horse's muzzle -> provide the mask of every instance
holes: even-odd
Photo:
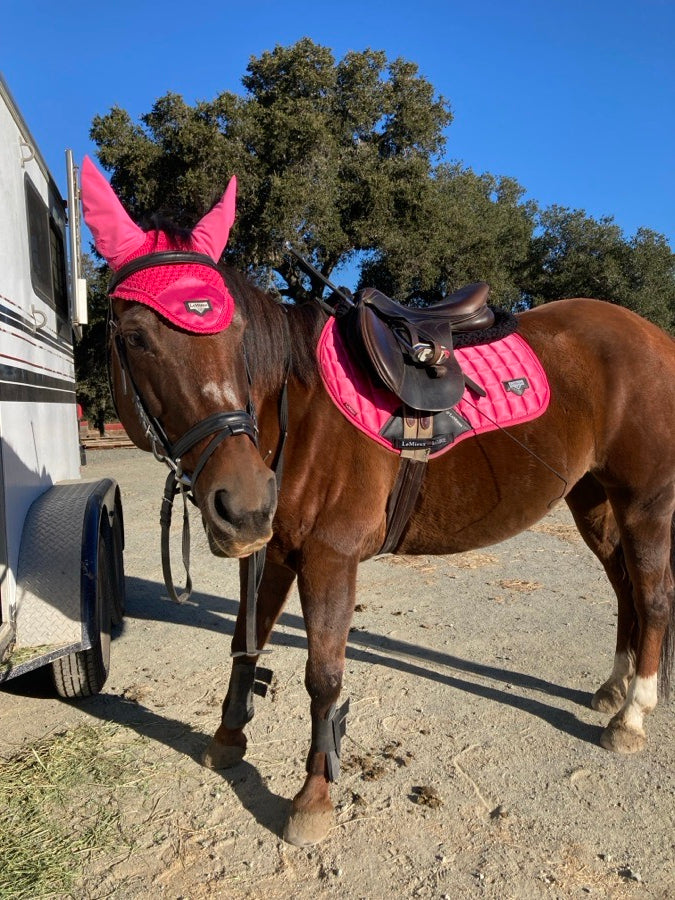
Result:
[[[202,508],[202,514],[211,549],[215,555],[238,558],[247,556],[263,547],[272,538],[272,523],[277,506],[276,481],[273,473],[267,471],[265,483],[256,485],[237,486],[234,490],[222,487],[211,492],[206,496]]]

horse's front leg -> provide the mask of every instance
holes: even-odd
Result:
[[[256,664],[258,657],[239,656],[234,658],[227,693],[222,706],[221,723],[204,754],[203,763],[214,770],[228,768],[240,762],[246,752],[247,740],[244,729],[253,716],[253,695]],[[262,648],[267,641],[295,579],[295,573],[286,567],[267,559],[265,565],[257,602],[257,647]],[[240,604],[232,642],[232,651],[237,652],[246,649],[246,608],[248,560],[240,562]]]
[[[285,840],[300,847],[323,840],[333,823],[333,805],[330,798],[329,783],[336,779],[339,769],[339,739],[344,729],[346,710],[337,710],[337,701],[341,690],[344,668],[346,644],[355,601],[357,559],[347,557],[322,545],[303,554],[303,562],[298,574],[298,585],[308,639],[308,657],[306,668],[305,685],[311,699],[312,740],[307,761],[307,775],[303,787],[293,800],[291,812],[284,833]]]

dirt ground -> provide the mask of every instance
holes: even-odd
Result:
[[[280,836],[291,797],[301,785],[310,734],[308,699],[304,689],[305,639],[297,594],[293,596],[272,639],[273,654],[264,661],[275,671],[271,692],[257,701],[246,761],[226,773],[209,772],[198,760],[217,724],[229,669],[229,641],[236,613],[237,563],[211,558],[198,521],[193,520],[193,603],[178,607],[164,599],[159,552],[158,510],[165,469],[145,453],[122,449],[90,451],[86,477],[115,476],[122,487],[126,529],[127,617],[113,643],[110,675],[102,695],[75,705],[53,699],[39,677],[23,677],[0,691],[0,755],[86,722],[102,729],[102,738],[127,756],[126,775],[103,798],[119,812],[119,849],[90,856],[76,897],[157,898],[460,898],[675,897],[675,702],[661,703],[647,721],[649,743],[643,753],[625,758],[602,750],[597,740],[607,717],[590,710],[590,696],[611,670],[616,622],[615,599],[598,564],[579,539],[564,506],[523,535],[488,550],[453,557],[381,558],[361,566],[357,609],[350,638],[343,696],[351,697],[351,712],[343,747],[342,774],[332,793],[337,807],[336,825],[323,844],[304,850],[284,844]]]

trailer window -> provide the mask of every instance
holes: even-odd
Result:
[[[27,174],[25,184],[31,279],[32,285],[36,293],[52,306],[62,318],[68,320],[68,308],[65,249],[62,235],[50,214],[47,206]]]
[[[51,267],[54,305],[57,312],[64,319],[68,319],[68,305],[65,250],[62,236],[50,216],[50,233]]]
[[[26,177],[26,197],[31,279],[35,291],[46,300],[53,303],[52,290],[50,236],[48,208],[27,176]]]

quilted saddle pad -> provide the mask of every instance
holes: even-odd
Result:
[[[461,441],[472,436],[530,421],[545,412],[551,397],[548,380],[541,364],[531,348],[520,335],[514,333],[493,343],[456,349],[455,355],[464,373],[487,393],[484,398],[467,387],[455,410],[468,424],[468,428],[440,450],[431,452],[430,458],[438,457]],[[401,452],[382,433],[400,410],[402,401],[387,389],[373,384],[366,373],[352,359],[343,342],[336,319],[330,317],[323,330],[316,350],[321,377],[328,393],[339,410],[355,427],[382,446],[395,453]]]

